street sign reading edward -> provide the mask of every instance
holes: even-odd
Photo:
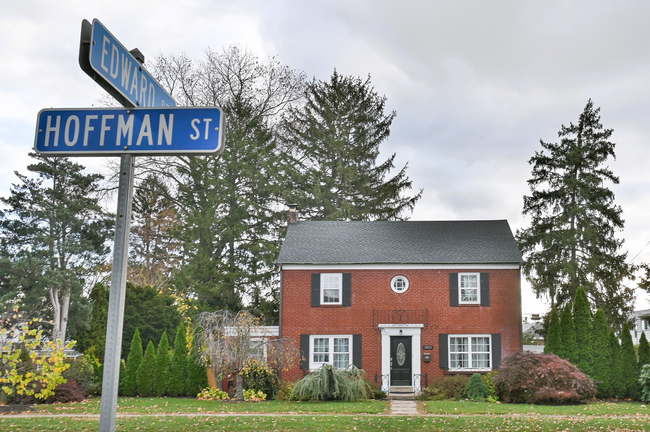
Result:
[[[137,107],[153,107],[176,106],[175,101],[131,53],[103,26],[99,20],[94,19],[92,25],[86,20],[82,20],[82,26],[80,42],[79,62],[82,69],[123,105]]]
[[[45,155],[82,156],[98,156],[117,155],[126,153],[142,155],[218,154],[223,151],[224,116],[219,108],[165,107],[167,108],[105,108],[83,109],[44,109],[38,113],[35,141],[35,151]]]

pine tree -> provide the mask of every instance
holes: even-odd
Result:
[[[621,348],[619,341],[613,329],[609,329],[609,342],[612,362],[610,367],[611,383],[611,397],[623,397],[625,390],[622,373]]]
[[[394,111],[386,113],[386,98],[377,94],[370,82],[370,76],[366,79],[342,76],[335,71],[329,81],[312,81],[308,86],[305,105],[292,109],[284,124],[284,143],[287,148],[286,153],[295,156],[295,165],[301,169],[291,188],[289,199],[297,203],[305,218],[315,220],[403,220],[406,212],[411,212],[423,191],[411,196],[404,195],[412,186],[412,182],[406,174],[407,164],[391,178],[386,178],[394,167],[395,153],[383,162],[378,162],[380,144],[389,137],[391,124],[396,115]]]
[[[558,354],[561,358],[566,359],[575,365],[577,365],[579,358],[577,354],[577,349],[576,332],[571,309],[571,304],[566,304],[560,318],[560,330],[562,343],[560,353]]]
[[[621,331],[621,371],[625,397],[634,399],[638,399],[640,395],[639,382],[638,384],[639,372],[638,361],[629,328],[627,323],[625,323]]]
[[[532,178],[527,180],[532,194],[524,197],[524,214],[532,218],[530,227],[517,231],[517,240],[525,258],[524,273],[538,296],[547,296],[553,305],[561,307],[572,300],[579,286],[584,286],[593,307],[603,309],[610,323],[618,328],[630,316],[634,291],[626,287],[620,282],[630,274],[631,266],[626,263],[626,253],[621,252],[623,242],[615,234],[624,228],[621,208],[614,204],[614,194],[606,184],[618,184],[619,180],[608,167],[609,159],[615,157],[615,144],[609,140],[614,130],[604,129],[600,121],[600,110],[589,100],[576,124],[563,125],[559,132],[560,143],[540,142],[543,150],[536,153],[529,161],[532,166]]]
[[[145,351],[143,359],[137,371],[136,375],[138,394],[139,396],[148,397],[154,396],[155,365],[156,354],[154,345],[150,340]]]
[[[196,348],[199,337],[198,330],[195,330],[193,338],[193,343],[192,350],[188,353],[187,366],[186,394],[190,397],[194,397],[208,386],[207,370],[205,366],[203,366]]]
[[[641,331],[641,336],[639,342],[638,352],[639,362],[638,360],[639,371],[643,365],[650,363],[650,345],[646,337],[645,332]]]
[[[586,293],[583,287],[579,287],[576,292],[573,310],[573,319],[575,327],[576,341],[576,349],[577,365],[581,371],[590,376],[594,373],[594,360],[592,352],[594,343],[593,338],[593,326],[590,308]]]
[[[178,327],[174,343],[169,384],[168,391],[168,395],[174,397],[186,396],[185,390],[187,375],[187,351],[186,328],[182,322]]]
[[[607,322],[606,317],[602,309],[598,309],[594,316],[593,329],[593,336],[591,349],[593,360],[593,371],[590,376],[596,381],[600,397],[609,397],[612,393],[612,373],[611,369],[612,361],[612,356],[609,338],[609,326]]]
[[[562,344],[560,324],[560,319],[556,308],[552,306],[550,315],[548,331],[546,337],[544,348],[544,353],[551,353],[555,354],[559,356],[562,349]]]
[[[166,396],[169,384],[170,374],[171,358],[167,332],[163,332],[163,334],[157,348],[155,364],[154,395],[160,397]]]
[[[129,352],[126,363],[126,372],[122,375],[120,385],[122,396],[129,396],[133,397],[138,395],[137,380],[137,372],[143,359],[143,349],[139,331],[137,328],[132,339]]]

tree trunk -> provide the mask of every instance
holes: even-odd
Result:
[[[244,401],[243,388],[243,379],[241,374],[237,372],[236,377],[236,395],[237,401]]]

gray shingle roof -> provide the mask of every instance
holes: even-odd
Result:
[[[300,221],[290,225],[279,255],[277,262],[281,264],[368,264],[372,263],[389,264],[521,264],[522,258],[507,220],[485,220],[483,221],[406,221],[398,222],[382,221],[366,222],[334,221]]]

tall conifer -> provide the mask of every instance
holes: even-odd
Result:
[[[600,397],[609,397],[612,393],[612,373],[611,369],[612,361],[612,356],[609,338],[609,326],[605,315],[603,309],[599,309],[594,316],[593,331],[593,345],[591,346],[593,361],[593,371],[591,377],[597,382],[598,392]]]
[[[611,397],[624,397],[625,389],[622,377],[621,348],[617,337],[613,329],[609,329],[609,342],[612,362],[610,367],[611,383]]]
[[[589,303],[585,290],[582,286],[577,289],[573,309],[573,319],[575,327],[576,341],[576,358],[578,363],[573,363],[578,366],[581,371],[590,376],[594,373],[594,364],[593,349],[594,343],[592,318]]]
[[[556,308],[553,306],[551,309],[549,324],[544,347],[544,353],[551,353],[555,354],[559,356],[562,349],[562,344],[560,324],[560,319]]]
[[[132,339],[129,352],[126,363],[126,370],[120,381],[121,394],[124,396],[135,396],[138,394],[137,389],[137,382],[136,375],[143,358],[143,349],[139,329],[136,328],[134,335]]]
[[[155,361],[155,368],[154,391],[155,396],[161,397],[166,395],[169,384],[171,360],[171,358],[167,333],[165,330],[162,336],[157,349]]]
[[[183,323],[181,322],[178,327],[174,343],[169,384],[168,391],[168,395],[173,397],[186,396],[185,390],[187,374],[187,348],[186,329]]]
[[[562,313],[560,319],[560,328],[562,344],[559,356],[567,360],[576,365],[579,359],[577,355],[576,338],[576,332],[571,309],[571,304],[567,304]]]
[[[142,361],[136,374],[138,394],[139,396],[148,397],[154,396],[155,363],[155,349],[153,343],[149,341]]]
[[[638,361],[629,328],[627,323],[625,323],[621,331],[621,368],[622,380],[624,387],[625,397],[634,399],[638,399],[640,395],[640,387],[638,382],[639,374]]]
[[[650,345],[646,337],[645,332],[642,331],[641,336],[639,342],[638,354],[639,362],[638,360],[639,370],[640,370],[642,366],[646,364],[650,364]]]
[[[188,355],[187,365],[188,369],[187,373],[186,390],[187,396],[194,397],[208,386],[207,372],[206,367],[202,365],[197,350],[195,349],[199,336],[196,330],[193,337],[193,346]]]

